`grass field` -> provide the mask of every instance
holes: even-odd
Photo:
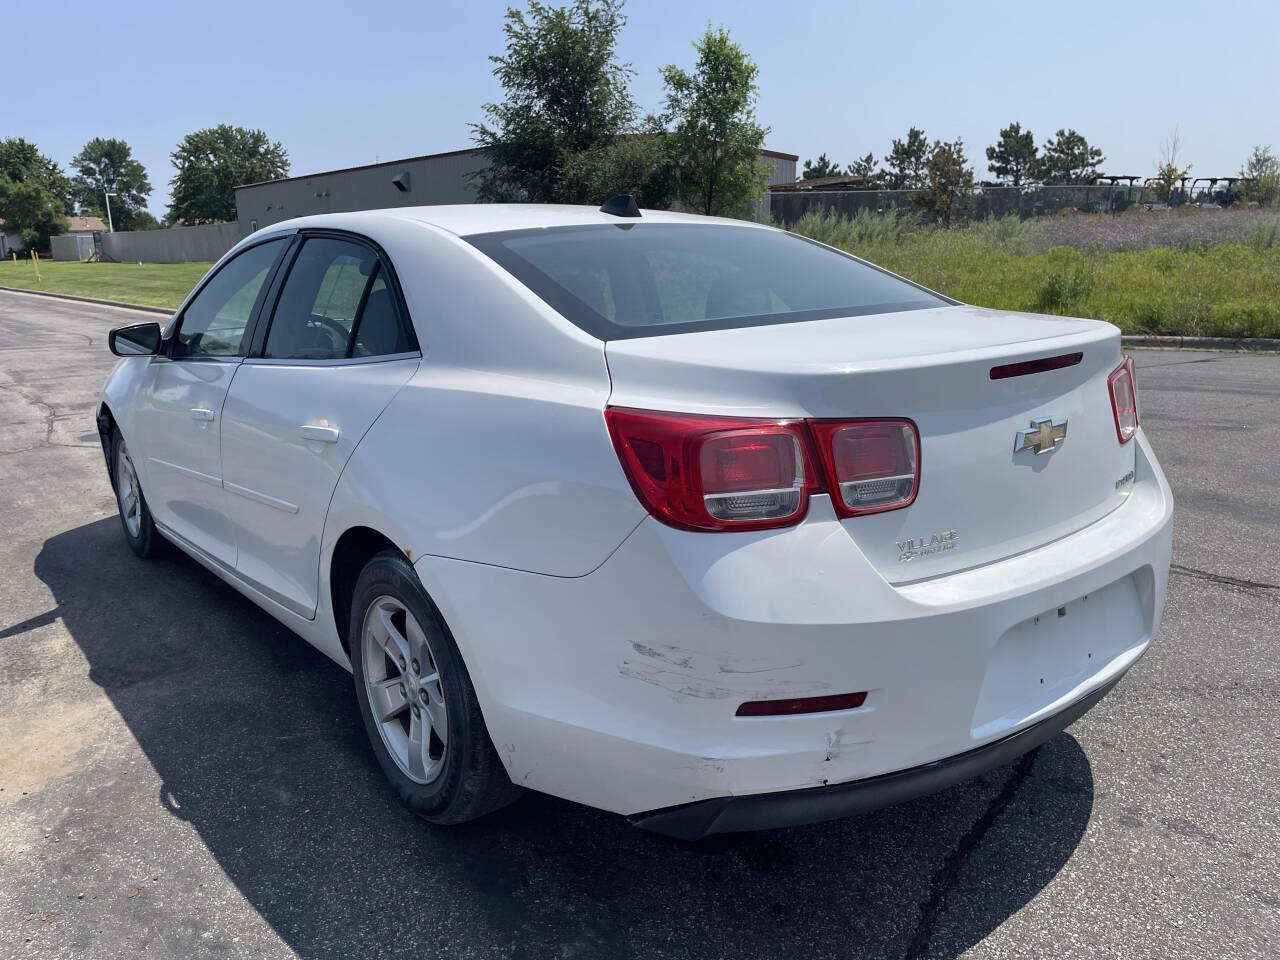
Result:
[[[1036,221],[1000,220],[950,228],[921,227],[905,217],[875,215],[846,219],[809,217],[793,226],[793,230],[839,247],[961,301],[995,308],[1104,319],[1128,333],[1238,337],[1280,337],[1280,215],[1225,211],[1170,218],[1155,214],[1124,216],[1098,215]]]
[[[41,261],[39,268],[41,279],[37,281],[35,269],[30,260],[19,259],[16,265],[10,258],[0,262],[0,286],[12,287],[104,299],[157,307],[176,307],[211,266],[207,263],[147,264],[127,263],[88,263]]]

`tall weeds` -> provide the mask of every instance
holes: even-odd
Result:
[[[1105,215],[1021,221],[1011,217],[946,228],[917,224],[910,214],[896,211],[886,215],[865,212],[851,218],[812,213],[791,227],[794,231],[850,252],[963,302],[1002,309],[1088,317],[1110,321],[1128,332],[1241,337],[1280,337],[1280,218],[1273,211],[1230,211],[1191,212],[1177,217],[1145,212],[1121,217]]]

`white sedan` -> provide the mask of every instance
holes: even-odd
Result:
[[[1009,761],[1053,736],[1097,702],[1144,653],[1161,620],[1170,558],[1172,495],[1140,426],[1133,368],[1109,323],[995,311],[959,304],[836,250],[763,225],[637,210],[625,197],[601,207],[443,206],[316,216],[274,225],[242,241],[214,267],[168,322],[113,330],[116,364],[96,412],[127,542],[143,558],[174,544],[350,671],[374,754],[403,801],[430,821],[455,824],[503,806],[527,787],[618,813],[647,828],[684,838],[842,817],[941,788]]]

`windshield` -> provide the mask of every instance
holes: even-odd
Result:
[[[609,340],[938,307],[954,302],[838,251],[785,232],[719,224],[610,224],[523,230],[468,236],[466,240],[508,271],[571,322],[599,339]]]

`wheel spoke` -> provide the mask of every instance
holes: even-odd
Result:
[[[408,750],[407,763],[410,776],[420,781],[425,780],[427,767],[430,762],[428,754],[430,739],[429,732],[430,728],[422,721],[417,711],[411,715],[408,743]]]
[[[380,722],[388,722],[409,707],[409,702],[405,687],[401,677],[399,676],[370,685],[369,689],[371,705],[375,715]]]
[[[422,706],[438,739],[443,745],[448,743],[448,721],[439,674],[434,673],[422,679],[421,689],[427,694],[427,702]]]
[[[392,612],[385,606],[380,606],[377,611],[377,616],[371,624],[376,638],[391,659],[397,663],[401,670],[406,669],[411,655],[409,643],[392,621]]]
[[[405,610],[406,636],[411,657],[420,663],[421,672],[426,672],[428,668],[429,652],[424,632],[412,614]]]

